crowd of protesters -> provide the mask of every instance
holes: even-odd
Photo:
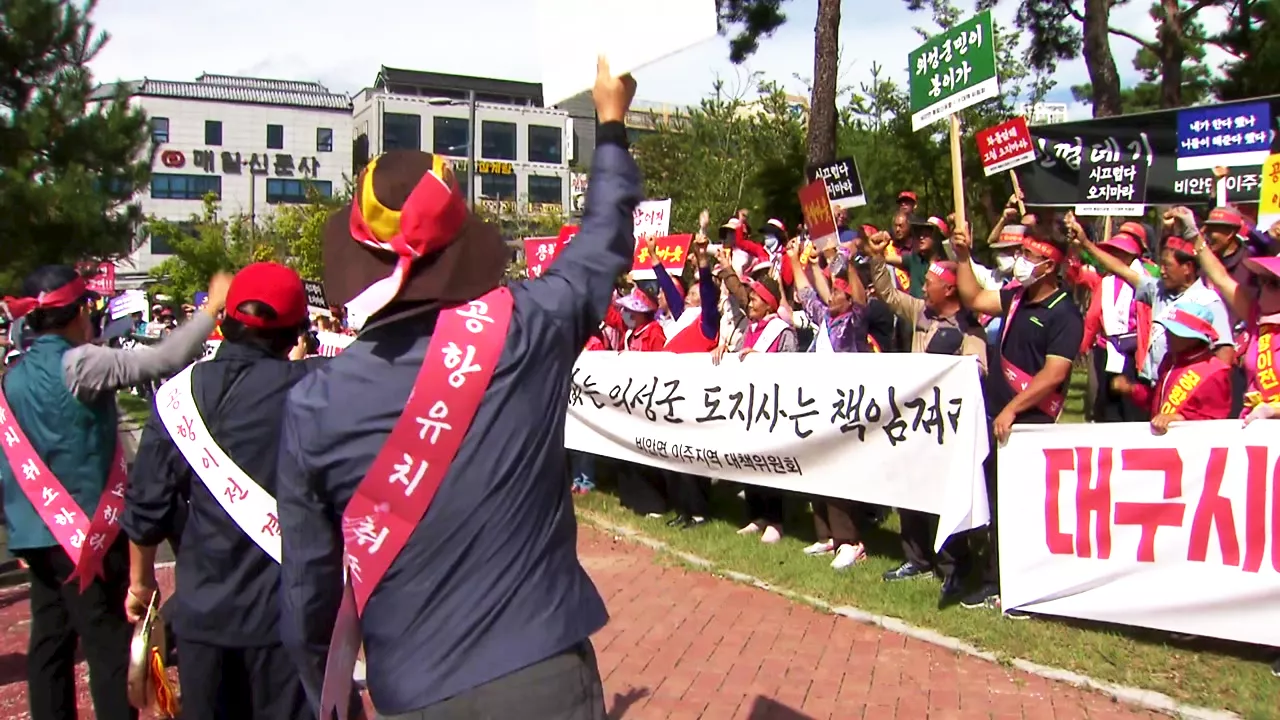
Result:
[[[1273,339],[1280,317],[1280,223],[1260,232],[1237,207],[1217,207],[1200,220],[1185,206],[1160,211],[1155,224],[1119,218],[1094,223],[1046,208],[1020,209],[1022,197],[1012,196],[987,239],[981,262],[967,228],[943,217],[920,215],[915,193],[903,191],[890,230],[850,225],[844,211],[836,211],[838,238],[817,248],[800,225],[793,233],[776,217],[751,227],[745,209],[722,225],[716,238],[709,237],[705,212],[683,268],[653,263],[657,281],[618,284],[613,307],[586,350],[708,352],[712,363],[757,352],[914,352],[975,356],[983,377],[993,450],[984,466],[992,519],[988,529],[950,538],[939,553],[932,550],[938,517],[915,511],[898,509],[904,562],[882,576],[888,582],[935,575],[940,581],[940,604],[999,609],[995,457],[1015,423],[1057,423],[1074,369],[1089,376],[1088,422],[1149,422],[1153,433],[1162,434],[1175,422],[1280,416],[1280,382],[1274,374]],[[831,569],[843,570],[867,557],[861,535],[889,509],[745,485],[741,491],[747,511],[738,534],[778,543],[789,505],[811,511],[817,540],[802,550],[808,556],[830,556]],[[704,524],[713,512],[707,478],[616,462],[617,490],[625,508],[687,529]],[[601,458],[573,452],[574,492],[590,492]]]

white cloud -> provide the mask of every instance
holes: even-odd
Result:
[[[188,81],[203,72],[321,81],[336,91],[352,93],[370,84],[381,65],[431,71],[531,81],[538,80],[536,43],[552,41],[531,37],[534,4],[525,0],[466,0],[459,2],[408,0],[313,0],[303,5],[275,0],[224,0],[179,25],[173,3],[156,0],[102,0],[93,19],[114,36],[92,67],[100,80],[152,78]],[[773,37],[764,39],[756,56],[746,66],[736,67],[727,61],[727,40],[716,39],[637,73],[641,98],[676,103],[695,103],[709,92],[717,76],[740,88],[753,70],[795,92],[805,93],[805,86],[793,76],[812,77],[813,31],[817,0],[791,0],[784,7],[790,20]],[[841,85],[866,83],[874,63],[902,85],[906,82],[906,56],[920,41],[912,27],[929,25],[926,14],[908,12],[902,0],[876,0],[874,13],[861,3],[844,3],[841,31],[842,55]],[[1141,0],[1115,8],[1113,24],[1154,36],[1154,28]],[[1059,102],[1068,87],[1089,81],[1082,60],[1064,63],[1057,74]],[[1137,79],[1131,64],[1135,43],[1115,37],[1111,45],[1123,79]],[[1006,0],[996,10],[997,21],[1010,25],[1018,3]]]

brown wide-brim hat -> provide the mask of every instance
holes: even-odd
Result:
[[[381,205],[390,210],[400,210],[423,177],[436,166],[433,154],[411,150],[394,150],[379,156],[373,171],[362,171],[356,181],[353,203],[330,216],[324,228],[322,250],[324,286],[327,298],[335,305],[344,306],[372,284],[390,276],[398,259],[393,253],[371,248],[353,239],[350,227],[354,207],[362,202],[363,193],[371,191]],[[417,302],[436,301],[448,304],[469,301],[481,296],[500,285],[511,255],[497,227],[469,213],[452,241],[443,249],[416,259],[395,302]]]

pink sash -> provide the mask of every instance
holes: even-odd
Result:
[[[513,307],[510,291],[501,287],[476,300],[442,312],[406,407],[345,510],[342,519],[347,581],[328,656],[319,716],[329,719],[335,711],[340,720],[346,720],[354,666],[360,643],[360,625],[356,617],[362,615],[369,598],[426,513],[472,423],[504,347]]]
[[[107,482],[92,520],[88,518],[71,495],[45,464],[20,428],[0,386],[0,446],[15,476],[15,480],[48,528],[75,565],[75,570],[67,582],[78,578],[80,591],[84,592],[94,579],[103,575],[103,558],[117,537],[127,483],[127,467],[122,444],[118,439]]]
[[[1016,393],[1024,391],[1033,380],[1033,376],[1016,366],[1008,360],[1003,351],[1008,332],[1013,323],[1013,319],[1025,293],[1019,292],[1013,296],[1009,310],[1002,324],[1000,346],[1000,357],[1004,376]],[[1038,402],[1037,408],[1057,420],[1062,411],[1065,398],[1062,393],[1056,391]]]

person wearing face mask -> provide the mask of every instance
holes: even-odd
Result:
[[[1200,236],[1191,211],[1184,208],[1175,208],[1170,217],[1173,234],[1165,238],[1160,257],[1160,280],[1156,279],[1125,264],[1114,256],[1099,249],[1085,234],[1072,214],[1068,214],[1065,220],[1068,232],[1073,240],[1097,259],[1106,271],[1121,278],[1135,290],[1134,301],[1151,306],[1152,318],[1163,317],[1174,304],[1185,301],[1205,306],[1213,312],[1215,333],[1214,350],[1223,361],[1229,365],[1234,362],[1235,354],[1227,310],[1217,292],[1208,286],[1200,276],[1196,255],[1195,239]],[[1162,326],[1150,323],[1147,343],[1142,342],[1142,332],[1148,328],[1138,327],[1138,353],[1145,347],[1146,357],[1139,366],[1138,379],[1149,385],[1156,383],[1158,370],[1167,350],[1165,333]]]
[[[991,514],[989,556],[982,570],[982,585],[960,601],[965,608],[999,607],[998,532],[996,462],[998,447],[1007,441],[1014,423],[1055,423],[1060,416],[1074,359],[1078,354],[1083,332],[1083,317],[1059,281],[1059,270],[1066,260],[1065,244],[1038,227],[1029,228],[1014,263],[1013,274],[1018,285],[998,292],[981,288],[969,262],[972,250],[967,230],[962,224],[951,237],[957,260],[957,288],[963,305],[974,312],[1003,317],[1002,337],[988,364],[999,363],[1000,372],[988,373],[986,385],[986,411],[995,418],[991,421],[992,448],[984,467]],[[1014,617],[1026,617],[1020,613],[1007,613]]]
[[[623,340],[623,351],[639,351],[646,352],[663,350],[666,340],[665,333],[655,317],[658,309],[657,302],[637,285],[628,295],[619,298],[616,302],[624,324],[627,330]]]
[[[1158,372],[1157,382],[1151,387],[1141,383],[1133,383],[1123,376],[1112,377],[1111,382],[1116,392],[1130,396],[1138,405],[1149,406],[1152,432],[1157,435],[1164,435],[1173,422],[1225,419],[1231,416],[1231,368],[1213,353],[1212,346],[1217,340],[1212,309],[1194,302],[1184,301],[1174,304],[1165,315],[1154,320],[1164,329],[1167,338],[1168,350]]]
[[[888,233],[879,233],[868,240],[873,287],[902,322],[907,324],[912,338],[910,352],[952,355],[969,355],[977,358],[980,373],[986,375],[986,341],[982,329],[962,306],[957,288],[957,264],[947,261],[936,261],[925,276],[923,300],[894,289],[883,257],[890,240]],[[882,575],[885,581],[903,580],[934,573],[943,581],[941,595],[945,602],[958,597],[969,569],[967,545],[962,538],[948,539],[941,552],[933,553],[933,544],[938,522],[937,515],[899,508],[902,543],[906,562]]]

